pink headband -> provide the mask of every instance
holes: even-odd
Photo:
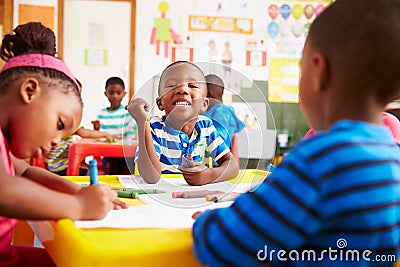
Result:
[[[71,71],[67,67],[64,62],[57,58],[46,54],[23,54],[25,55],[20,55],[9,59],[5,64],[1,70],[0,74],[7,70],[15,68],[24,67],[35,67],[45,69],[52,69],[61,72],[73,81],[78,91],[79,91],[79,86]]]

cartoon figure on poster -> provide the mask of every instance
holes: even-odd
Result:
[[[160,43],[164,41],[164,56],[168,58],[169,44],[170,42],[181,43],[179,37],[171,27],[171,19],[165,17],[166,13],[169,9],[169,6],[167,2],[164,1],[159,3],[158,9],[161,13],[161,17],[154,19],[154,25],[151,33],[150,44],[156,44],[156,55],[160,55]]]
[[[224,76],[231,72],[230,67],[233,60],[232,52],[230,49],[230,42],[228,41],[226,41],[224,45],[225,45],[225,49],[222,54],[222,60],[221,60],[224,65]]]
[[[246,47],[246,65],[249,66],[266,66],[267,46],[266,36],[250,36],[247,38]]]
[[[208,42],[208,48],[209,46],[208,53],[208,61],[212,63],[213,63],[217,63],[219,59],[218,58],[218,50],[216,46],[216,43],[214,39],[210,39]],[[211,74],[215,74],[216,71],[215,66],[216,65],[212,64],[210,67],[210,72]]]

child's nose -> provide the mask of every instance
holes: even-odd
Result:
[[[61,137],[58,136],[56,137],[51,140],[51,148],[54,149],[58,147],[61,141]]]
[[[189,87],[187,83],[184,83],[180,85],[175,88],[175,93],[178,94],[189,94]]]

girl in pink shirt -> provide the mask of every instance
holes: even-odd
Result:
[[[0,57],[7,62],[0,71],[0,266],[55,266],[44,249],[12,246],[11,243],[13,232],[17,219],[59,219],[63,218],[80,219],[101,219],[113,208],[127,208],[126,203],[118,202],[117,195],[106,185],[94,185],[86,188],[38,167],[29,166],[23,159],[44,154],[58,145],[61,139],[71,135],[79,126],[82,114],[82,101],[75,78],[65,64],[55,57],[55,37],[53,32],[39,23],[27,23],[14,29],[15,34],[6,34],[2,41]]]

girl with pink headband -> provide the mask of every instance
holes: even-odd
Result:
[[[55,266],[45,250],[40,248],[12,246],[11,242],[14,228],[18,219],[59,219],[63,218],[80,219],[101,219],[112,209],[126,208],[127,204],[118,200],[116,194],[106,185],[97,185],[82,187],[44,169],[28,165],[23,159],[44,154],[58,145],[61,139],[71,135],[79,126],[82,115],[82,102],[77,82],[71,72],[63,62],[55,57],[55,38],[53,32],[39,23],[27,23],[14,29],[15,34],[8,34],[3,38],[0,54],[1,58],[7,61],[0,72],[0,215],[0,266],[33,266]]]

